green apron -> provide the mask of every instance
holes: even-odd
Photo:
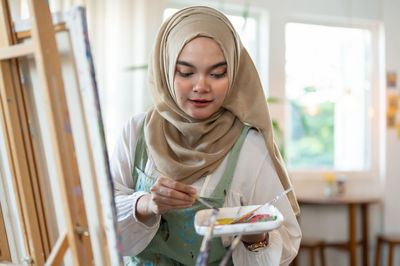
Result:
[[[191,208],[175,210],[170,210],[162,215],[159,228],[155,236],[146,248],[139,254],[135,257],[124,257],[124,265],[195,265],[203,237],[195,233],[194,218],[196,211],[207,208],[196,201]],[[223,176],[212,194],[210,198],[203,198],[213,206],[221,208],[224,203],[226,194],[230,186],[241,148],[250,127],[245,126],[240,136],[233,147],[225,170]],[[136,191],[145,191],[150,192],[150,189],[155,182],[155,180],[145,175],[144,172],[147,160],[147,156],[143,127],[136,145],[133,176]],[[211,251],[208,260],[208,265],[218,265],[220,261],[226,253],[226,249],[222,243],[221,238],[213,238],[211,246]],[[234,265],[231,260],[229,265]]]

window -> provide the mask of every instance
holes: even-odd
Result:
[[[369,29],[338,27],[297,23],[287,23],[286,28],[286,94],[287,102],[286,161],[290,170],[313,169],[344,171],[365,171],[370,169],[371,140],[371,117],[372,113],[370,100],[372,83],[372,33]]]

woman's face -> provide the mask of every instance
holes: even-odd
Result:
[[[213,39],[205,37],[197,37],[186,44],[179,55],[176,66],[174,78],[174,89],[178,106],[187,114],[191,117],[197,119],[205,119],[209,117],[214,113],[220,109],[228,90],[227,62],[221,49],[217,43]]]

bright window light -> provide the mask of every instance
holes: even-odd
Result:
[[[286,141],[286,159],[288,166],[291,170],[309,169],[322,169],[346,171],[358,171],[367,170],[370,166],[370,129],[369,112],[371,84],[371,32],[365,29],[327,26],[296,23],[287,23],[286,28],[286,94],[288,103]]]

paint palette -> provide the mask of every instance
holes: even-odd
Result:
[[[284,219],[280,211],[274,206],[270,205],[267,210],[267,214],[271,215],[272,217],[276,216],[276,219],[268,221],[263,221],[251,223],[241,223],[233,224],[215,225],[213,232],[214,236],[225,236],[241,234],[256,234],[265,232],[273,230],[278,228],[282,223]],[[249,205],[251,206],[229,207],[225,208],[221,208],[217,216],[216,220],[231,220],[247,213],[251,211],[260,206],[261,205]],[[209,226],[209,222],[213,209],[206,209],[197,212],[195,216],[195,229],[198,234],[203,235],[207,233]]]

